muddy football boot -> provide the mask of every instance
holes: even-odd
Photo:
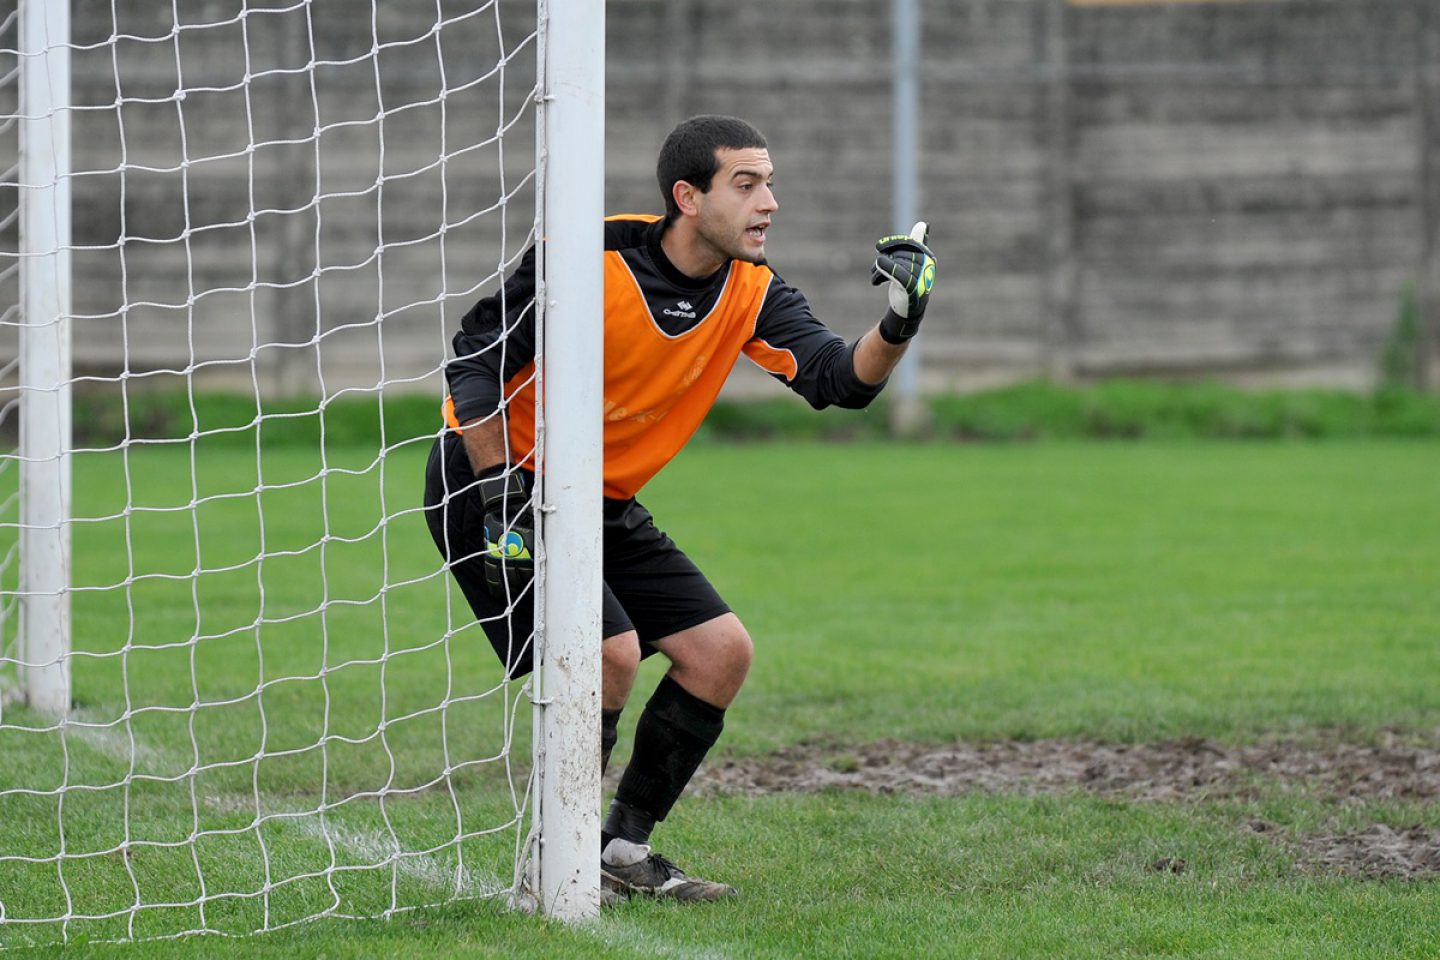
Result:
[[[617,893],[635,894],[686,901],[711,901],[737,896],[737,891],[730,885],[688,876],[667,858],[650,852],[649,844],[637,844],[618,838],[610,841],[602,854],[601,863],[602,886]]]

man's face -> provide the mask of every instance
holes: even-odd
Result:
[[[699,211],[697,230],[699,238],[724,257],[763,264],[765,236],[778,205],[771,188],[773,169],[767,150],[756,148],[716,150],[717,166],[708,193],[695,195]]]

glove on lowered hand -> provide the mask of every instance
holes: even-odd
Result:
[[[483,563],[487,589],[498,599],[509,602],[519,595],[530,583],[534,575],[533,547],[535,540],[533,515],[530,506],[530,496],[519,474],[503,464],[481,473],[475,493],[483,510],[483,525],[485,544]]]

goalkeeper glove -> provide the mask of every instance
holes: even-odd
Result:
[[[529,506],[530,496],[519,474],[502,464],[480,474],[477,492],[482,510],[485,547],[482,559],[487,590],[496,598],[507,602],[521,593],[533,579],[534,571],[533,547],[535,542],[533,515]]]
[[[880,333],[887,342],[898,345],[907,341],[917,333],[935,282],[937,262],[925,243],[929,225],[922,221],[916,223],[909,235],[895,235],[884,237],[876,243],[877,255],[871,270],[872,286],[888,282],[889,310],[880,324]]]

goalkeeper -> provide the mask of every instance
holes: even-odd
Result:
[[[666,215],[609,217],[605,224],[602,723],[600,764],[605,768],[641,657],[660,652],[671,665],[639,715],[633,748],[602,830],[601,870],[606,892],[709,901],[736,893],[731,886],[688,875],[649,847],[652,831],[667,815],[721,732],[727,710],[745,680],[754,653],[750,635],[713,586],[634,497],[679,450],[703,421],[741,352],[815,406],[864,407],[877,395],[918,329],[934,284],[935,260],[925,244],[925,226],[878,241],[871,282],[887,286],[888,309],[874,328],[849,344],[816,319],[804,297],[766,264],[766,233],[778,208],[766,140],[751,124],[735,118],[700,115],[678,124],[663,144],[656,167]],[[530,511],[535,423],[535,251],[532,247],[496,293],[481,300],[463,317],[448,367],[447,431],[432,451],[426,474],[426,517],[436,543],[510,677],[531,670],[533,523]]]

